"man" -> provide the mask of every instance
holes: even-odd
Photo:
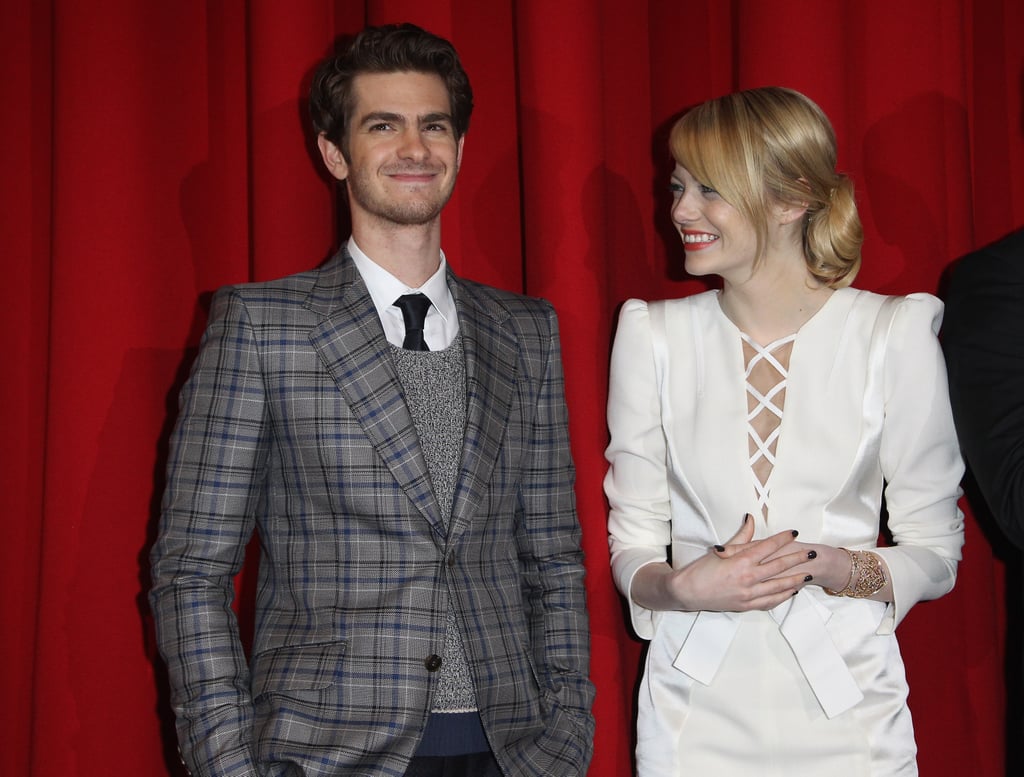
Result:
[[[942,335],[950,383],[950,394],[960,445],[976,482],[998,527],[1017,548],[1024,549],[1024,229],[1019,229],[999,241],[964,257],[954,265],[949,282]],[[1007,731],[1020,732],[1024,724],[1020,663],[1010,663],[1007,674]],[[1007,773],[1019,773],[1024,757],[1020,736],[1009,736],[1007,746]],[[1010,646],[1019,645],[1019,625],[1013,622],[1013,614],[1019,609],[1019,602],[1010,605]],[[1019,557],[1007,571],[1007,579],[1019,578]]]
[[[551,305],[470,282],[453,275],[440,250],[440,214],[455,184],[472,106],[470,84],[450,43],[409,24],[367,29],[344,55],[326,60],[315,76],[310,103],[326,169],[347,186],[353,237],[322,269],[272,282],[220,290],[197,361],[185,389],[172,445],[159,537],[153,551],[153,602],[161,651],[168,662],[182,754],[196,775],[558,775],[583,775],[591,755],[593,689],[588,679],[588,633],[557,325]],[[262,543],[254,644],[247,666],[231,610],[232,582],[254,527]]]
[[[1002,531],[1018,547],[1024,549],[1024,230],[1018,230],[1000,241],[963,258],[953,267],[947,296],[945,322],[942,333],[949,374],[951,399],[960,443],[979,488]]]

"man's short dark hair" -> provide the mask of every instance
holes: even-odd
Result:
[[[344,53],[328,58],[318,67],[311,85],[310,110],[314,128],[348,155],[347,131],[356,105],[352,85],[355,76],[370,73],[414,72],[438,75],[442,79],[448,92],[455,136],[460,139],[468,129],[473,103],[470,83],[453,45],[445,39],[428,32],[413,24],[406,23],[368,27],[358,34]]]

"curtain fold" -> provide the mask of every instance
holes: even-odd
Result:
[[[52,243],[50,218],[52,113],[50,101],[52,70],[51,16],[49,7],[0,3],[0,27],[10,39],[0,49],[0,68],[6,73],[22,73],[23,77],[0,79],[0,103],[9,107],[1,124],[0,162],[3,168],[3,206],[0,210],[0,244],[6,257],[0,304],[0,349],[9,359],[0,388],[3,430],[0,438],[0,490],[4,495],[4,539],[0,544],[0,622],[5,623],[0,662],[0,730],[10,744],[0,766],[26,774],[32,718],[24,713],[31,708],[33,675],[35,666],[35,626],[40,578],[41,520],[44,488],[42,466],[45,450],[48,369],[50,257]]]
[[[683,108],[728,91],[772,83],[796,87],[820,103],[837,128],[841,168],[853,176],[866,232],[860,287],[885,293],[941,292],[943,275],[954,259],[1024,224],[1024,7],[1016,0],[775,0],[512,1],[313,0],[150,3],[0,0],[2,100],[7,109],[0,131],[4,176],[0,231],[6,264],[0,299],[0,348],[11,357],[0,387],[0,471],[7,515],[0,550],[0,616],[5,624],[0,665],[0,773],[33,777],[179,774],[163,668],[155,652],[149,611],[147,554],[155,533],[169,431],[215,288],[309,269],[327,258],[346,235],[344,208],[319,160],[304,106],[312,70],[338,39],[370,23],[413,21],[453,40],[472,79],[476,104],[458,187],[444,217],[443,246],[454,269],[470,278],[551,299],[560,316],[591,612],[597,731],[593,776],[630,773],[634,695],[642,654],[609,576],[603,494],[607,364],[617,308],[627,297],[678,297],[707,287],[682,271],[682,252],[668,219],[668,129]],[[1005,734],[1007,640],[1019,646],[1020,623],[1006,621],[1006,581],[1019,575],[1019,562],[982,520],[971,517],[958,588],[942,600],[917,607],[901,627],[923,774],[1000,775],[1019,744]],[[239,580],[241,621],[247,625],[254,577]]]

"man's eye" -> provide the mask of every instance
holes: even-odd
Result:
[[[381,132],[386,131],[391,129],[391,125],[385,122],[382,122],[371,125],[369,129],[372,132]]]

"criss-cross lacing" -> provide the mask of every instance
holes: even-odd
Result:
[[[790,349],[783,354],[779,353],[795,341],[795,334],[778,339],[763,347],[747,335],[740,333],[746,347],[745,351],[746,363],[745,377],[748,400],[747,423],[750,455],[749,460],[758,503],[764,517],[767,512],[767,503],[770,493],[770,482],[775,463],[775,456],[785,400]]]

